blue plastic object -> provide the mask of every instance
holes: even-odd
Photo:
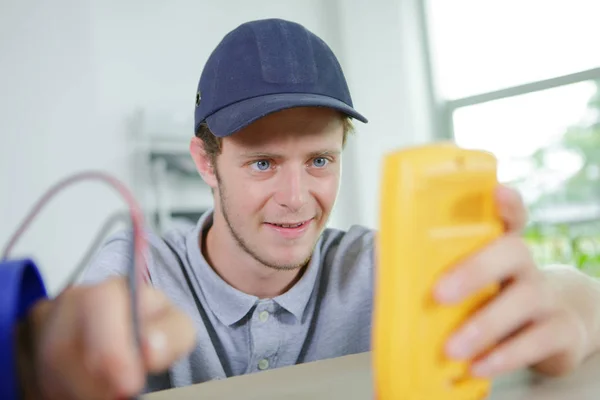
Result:
[[[47,292],[38,268],[32,260],[28,259],[14,260],[0,262],[0,399],[7,400],[16,400],[20,398],[20,394],[16,369],[15,346],[15,325],[29,310],[37,301],[47,297]]]

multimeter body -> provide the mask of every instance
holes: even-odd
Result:
[[[494,195],[497,184],[497,161],[491,153],[464,149],[449,143],[441,143],[400,150],[384,156],[380,196],[380,224],[377,240],[377,261],[373,324],[373,360],[376,396],[378,400],[475,400],[487,397],[490,390],[490,380],[469,376],[469,361],[457,361],[447,358],[444,353],[444,346],[451,333],[474,311],[498,292],[500,285],[493,285],[459,304],[441,305],[435,301],[432,294],[434,286],[443,273],[502,234],[503,224],[497,212]]]

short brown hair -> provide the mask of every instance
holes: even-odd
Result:
[[[222,139],[214,135],[211,131],[206,122],[202,122],[195,134],[203,143],[204,150],[209,157],[210,161],[213,166],[216,166],[216,157],[220,154]],[[348,135],[355,131],[350,117],[344,116],[343,119],[343,146],[345,146]]]

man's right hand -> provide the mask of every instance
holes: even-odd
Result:
[[[140,355],[134,337],[128,289],[125,278],[114,278],[98,285],[73,287],[64,292],[54,300],[41,302],[34,307],[30,315],[31,341],[25,344],[26,336],[19,334],[19,359],[22,388],[36,398],[45,400],[96,399],[114,400],[135,395],[143,389],[146,373],[158,373],[166,370],[172,363],[192,350],[195,343],[196,334],[190,318],[172,306],[164,295],[151,287],[144,285],[139,288],[140,323],[142,350]]]

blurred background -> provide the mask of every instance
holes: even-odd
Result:
[[[193,131],[193,110],[198,78],[211,51],[226,33],[247,20],[276,17],[299,22],[323,38],[337,54],[346,74],[356,108],[371,120],[368,125],[358,124],[345,153],[342,185],[330,226],[345,229],[354,224],[377,227],[380,162],[386,151],[439,140],[454,140],[463,147],[489,150],[499,158],[499,179],[521,190],[532,215],[526,234],[540,263],[572,263],[589,273],[600,274],[600,49],[598,42],[599,0],[284,0],[174,0],[168,1],[0,0],[0,242],[3,246],[37,199],[53,184],[71,174],[85,170],[101,170],[116,176],[131,188],[146,213],[147,222],[160,233],[177,224],[194,220],[213,203],[210,192],[196,173],[187,150]],[[13,256],[33,256],[40,265],[51,292],[59,288],[87,250],[105,220],[125,210],[122,200],[107,186],[94,182],[76,185],[58,195],[37,218],[16,247]]]

